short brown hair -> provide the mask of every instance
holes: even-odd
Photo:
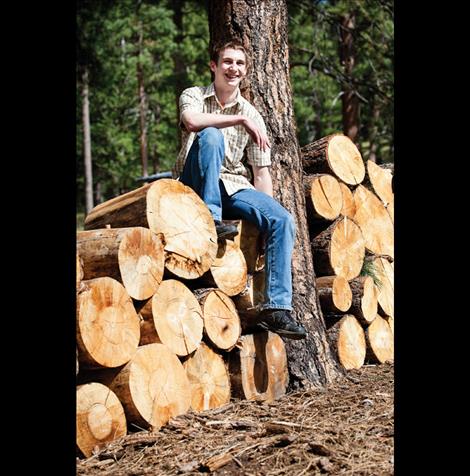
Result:
[[[210,54],[210,59],[217,64],[219,59],[220,52],[228,48],[242,51],[244,54],[246,59],[246,63],[247,69],[251,59],[248,54],[246,49],[240,41],[236,39],[232,39],[227,41],[227,40],[219,42],[213,45]]]

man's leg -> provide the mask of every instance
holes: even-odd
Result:
[[[222,209],[220,183],[219,177],[221,166],[225,157],[224,140],[223,135],[218,128],[208,127],[198,132],[189,151],[180,180],[184,184],[192,188],[201,198],[207,206],[215,221],[218,238],[230,238],[234,236],[238,233],[237,228],[233,225],[223,225],[221,221],[222,217]]]
[[[251,189],[241,190],[229,197],[223,188],[221,196],[224,216],[231,219],[242,218],[255,224],[260,231],[266,237],[265,270],[266,275],[265,286],[265,301],[260,310],[261,325],[287,337],[298,338],[305,338],[305,329],[294,322],[289,314],[292,309],[292,285],[291,262],[295,236],[295,225],[292,215],[277,201],[265,193]]]

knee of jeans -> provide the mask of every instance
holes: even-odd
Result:
[[[224,143],[223,135],[219,128],[212,127],[208,127],[198,132],[199,141],[203,140],[206,145],[219,146]]]

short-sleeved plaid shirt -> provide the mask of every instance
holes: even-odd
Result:
[[[258,166],[271,166],[270,149],[264,152],[253,141],[242,125],[220,128],[224,137],[225,157],[221,170],[220,176],[229,195],[241,189],[254,188],[250,181],[252,180],[251,173],[246,164]],[[192,87],[183,91],[179,99],[180,117],[180,124],[182,128],[182,146],[172,171],[173,178],[178,178],[182,173],[185,161],[194,140],[196,133],[187,131],[181,120],[181,115],[188,110],[205,113],[245,115],[254,121],[260,129],[266,132],[266,127],[263,119],[259,113],[241,94],[239,90],[236,98],[233,102],[222,107],[217,99],[213,83],[207,87]]]

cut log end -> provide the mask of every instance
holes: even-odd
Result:
[[[77,295],[77,343],[81,360],[85,367],[116,367],[127,363],[136,351],[140,338],[140,322],[131,299],[122,284],[108,276],[85,281],[85,289]]]
[[[87,457],[91,456],[96,448],[103,448],[107,443],[126,435],[127,431],[126,420],[123,407],[119,400],[113,391],[101,383],[94,382],[88,384],[77,386],[76,414],[77,445],[81,452]]]
[[[177,355],[182,356],[188,355],[192,352],[199,346],[202,339],[203,331],[203,326],[202,311],[197,299],[191,291],[182,283],[173,279],[169,279],[163,281],[152,298],[152,312],[154,324],[159,340]]]
[[[252,400],[273,401],[285,395],[289,378],[287,363],[287,357],[284,342],[280,336],[271,332],[261,332],[254,334],[248,334],[241,337],[236,350],[229,355],[230,374],[233,392],[235,396]]]
[[[222,357],[216,353],[202,342],[200,346],[183,364],[184,369],[185,368],[191,388],[191,408],[198,412],[220,407],[230,401],[230,381],[227,369]]]
[[[367,328],[365,332],[367,345],[367,360],[374,363],[383,363],[389,361],[393,361],[394,357],[394,342],[393,333],[390,326],[387,321],[380,316],[378,314],[371,324]]]
[[[209,341],[218,348],[225,350],[229,350],[234,347],[241,333],[241,325],[238,313],[234,303],[226,294],[219,290],[210,291],[203,299],[202,310],[204,325],[204,331]]]

